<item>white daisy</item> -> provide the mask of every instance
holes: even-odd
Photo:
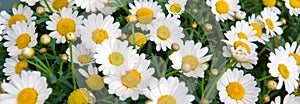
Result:
[[[292,17],[293,15],[298,16],[300,13],[300,1],[296,0],[284,0],[285,2],[285,6],[289,9],[289,13]]]
[[[27,71],[22,71],[21,75],[15,75],[11,76],[11,80],[9,83],[3,82],[1,85],[2,89],[8,93],[0,94],[0,100],[1,104],[20,104],[24,103],[39,104],[43,104],[44,102],[49,96],[52,92],[52,90],[51,88],[47,88],[47,82],[45,77],[42,77],[40,72],[36,71],[31,71],[33,72]]]
[[[273,13],[278,14],[282,13],[281,12],[276,6],[276,4],[277,0],[262,0],[263,4],[267,7],[264,8],[270,9]]]
[[[297,65],[300,66],[300,46],[296,43],[298,42],[293,42],[291,46],[289,43],[286,43],[285,46],[285,50],[287,53],[288,54],[290,55],[288,56],[292,56],[296,62]]]
[[[292,94],[291,95],[287,94],[284,99],[282,103],[281,103],[281,99],[280,96],[277,96],[275,99],[275,101],[272,101],[271,104],[297,104],[300,102],[300,97],[296,96]]]
[[[186,87],[184,82],[179,82],[179,79],[176,77],[170,77],[167,79],[163,77],[164,78],[161,78],[156,87],[150,88],[150,90],[145,92],[146,97],[147,97],[152,100],[147,103],[148,104],[192,104],[192,101],[196,100],[194,99],[196,98],[192,95],[186,93],[188,93],[188,88]]]
[[[118,8],[116,7],[109,6],[109,4],[113,3],[117,3],[117,1],[115,0],[105,0],[107,1],[103,2],[104,6],[101,10],[100,8],[100,12],[106,15],[110,15],[114,13]]]
[[[80,74],[86,78],[85,80],[86,84],[88,87],[89,88],[93,90],[100,90],[104,88],[104,80],[102,76],[98,75],[98,72],[97,67],[93,67],[91,64],[87,67],[89,68],[87,70],[89,71],[85,71],[84,69],[80,69],[78,70]]]
[[[244,75],[244,72],[241,70],[236,69],[238,68],[234,68],[233,71],[230,69],[227,70],[220,79],[217,83],[217,89],[219,92],[220,100],[226,104],[253,104],[258,100],[258,96],[261,88],[255,87],[257,84],[254,77],[250,74],[248,74]]]
[[[97,10],[101,10],[104,6],[103,2],[106,0],[75,0],[75,3],[77,7],[82,7],[80,8],[85,9],[86,12],[96,12]]]
[[[184,41],[180,38],[184,38],[183,29],[184,28],[180,27],[180,20],[179,20],[175,17],[171,17],[170,13],[166,18],[165,15],[162,13],[158,13],[156,19],[152,21],[151,25],[148,27],[150,31],[150,33],[146,35],[150,40],[155,42],[156,44],[156,50],[159,51],[162,49],[164,51],[165,51],[168,49],[166,48],[171,49],[172,42],[173,43],[182,44],[183,42]]]
[[[136,15],[138,19],[138,24],[137,22],[136,27],[140,27],[143,30],[150,30],[148,29],[149,25],[155,17],[158,14],[156,13],[161,13],[162,11],[161,6],[157,4],[159,3],[156,1],[153,2],[153,0],[134,0],[134,5],[130,3],[129,6],[131,9],[129,10],[131,14]]]
[[[74,0],[46,0],[51,10],[55,13],[60,12],[58,11],[62,10],[63,7],[68,8],[72,8],[72,7],[74,4]],[[44,0],[41,0],[40,4],[41,2],[41,4],[45,9],[45,11],[50,12],[50,11],[46,4]]]
[[[72,12],[72,8],[65,8],[65,7],[61,10],[60,14],[55,13],[50,16],[51,21],[47,21],[46,23],[47,25],[46,29],[49,30],[54,31],[49,34],[49,36],[50,36],[57,39],[56,42],[57,43],[65,43],[66,41],[65,35],[71,32],[76,34],[77,37],[81,36],[80,35],[80,27],[82,23],[82,20],[83,16],[78,16],[78,11],[76,11]]]
[[[25,2],[30,6],[32,6],[36,4],[36,2],[41,1],[39,0],[20,0],[21,2]]]
[[[173,16],[178,16],[184,12],[185,11],[185,7],[187,0],[169,0],[167,4],[165,4],[165,6],[169,13],[175,15]]]
[[[234,20],[235,11],[236,12],[240,10],[238,9],[242,8],[238,5],[239,1],[240,0],[207,0],[206,3],[207,5],[211,7],[211,11],[216,15],[216,20],[219,21],[221,20],[223,22],[226,20],[231,19],[229,20]]]
[[[94,56],[95,59],[97,64],[101,64],[98,69],[103,72],[104,75],[111,75],[124,74],[126,70],[129,67],[133,65],[134,65],[137,60],[138,56],[132,46],[129,46],[128,48],[128,41],[125,41],[121,42],[120,40],[114,39],[110,39],[112,40],[104,40],[102,44],[96,46],[96,53]]]
[[[12,25],[12,30],[8,30],[7,33],[9,35],[5,35],[4,38],[4,39],[9,40],[4,43],[5,48],[6,46],[10,56],[17,56],[21,53],[23,49],[29,46],[30,47],[34,47],[37,43],[37,38],[38,34],[36,33],[35,32],[35,24],[34,22],[28,25],[27,24],[25,21],[19,22],[19,20],[16,24]]]
[[[4,66],[5,68],[3,70],[5,76],[8,76],[8,78],[6,79],[10,80],[10,76],[15,75],[15,74],[20,75],[23,69],[24,70],[26,68],[28,68],[28,63],[25,61],[19,61],[18,57],[12,57],[10,58],[6,58],[5,61]]]
[[[265,44],[265,40],[266,42],[269,41],[270,36],[263,32],[264,23],[260,20],[262,20],[261,16],[257,15],[259,16],[255,16],[255,14],[252,14],[251,17],[248,18],[249,24],[254,28],[252,29],[256,31],[256,32],[255,36],[257,37],[257,41],[263,44]]]
[[[72,49],[73,55],[74,61],[73,59],[74,63],[81,65],[79,66],[82,66],[92,64],[94,61],[93,55],[94,56],[93,52],[85,47],[85,45],[81,44],[77,44],[75,47],[73,44]],[[67,55],[69,56],[68,60],[71,61],[70,58],[71,60],[70,55],[71,55],[70,53],[70,49],[69,47],[66,51]]]
[[[279,17],[269,9],[265,8],[261,13],[262,16],[262,20],[260,20],[264,22],[264,26],[266,29],[266,33],[267,35],[271,35],[271,37],[278,35],[281,35],[283,32],[282,28],[278,26],[280,26],[283,24],[280,22],[278,22]]]
[[[87,17],[88,18],[83,20],[84,25],[82,28],[81,34],[85,34],[81,36],[82,43],[85,44],[85,45],[87,49],[91,49],[94,53],[95,51],[95,46],[98,44],[102,44],[103,41],[109,39],[115,39],[121,36],[121,31],[119,28],[120,25],[119,22],[114,22],[113,23],[114,19],[113,17],[109,15],[104,18],[105,17],[101,14],[95,15],[97,14],[92,14]]]
[[[183,74],[189,77],[199,78],[198,77],[204,78],[204,71],[208,68],[208,64],[206,62],[210,60],[212,56],[213,55],[206,55],[208,52],[208,48],[206,47],[202,47],[202,44],[200,43],[196,43],[195,45],[193,40],[189,40],[185,42],[185,45],[181,45],[179,50],[173,53],[169,56],[169,58],[172,62],[173,63],[172,67],[175,69],[180,69],[184,67],[186,64],[188,67],[188,69],[183,69]]]
[[[256,32],[257,31],[254,31],[252,26],[249,25],[246,21],[242,20],[243,21],[237,21],[235,26],[231,26],[231,27],[229,31],[237,35],[239,39],[245,39],[252,42],[255,41],[256,41],[259,39],[255,36]]]
[[[298,65],[297,67],[296,62],[294,58],[289,56],[289,53],[285,52],[287,51],[284,51],[283,47],[280,46],[279,49],[275,49],[275,53],[270,53],[270,58],[269,56],[270,63],[267,64],[267,65],[269,69],[269,73],[274,77],[278,77],[279,82],[276,88],[277,89],[281,89],[284,81],[285,84],[285,89],[289,94],[293,92],[298,86],[298,84],[297,80],[299,80],[298,75],[299,77]]]
[[[140,55],[138,60],[136,64],[133,66],[126,69],[126,73],[125,74],[117,75],[108,75],[104,80],[105,83],[109,84],[109,87],[108,92],[111,94],[117,94],[115,95],[119,96],[120,100],[125,100],[130,97],[131,97],[132,100],[136,100],[139,98],[139,94],[143,94],[144,91],[148,89],[146,88],[151,84],[156,84],[154,83],[156,79],[153,77],[151,76],[153,75],[155,71],[154,68],[148,68],[150,65],[150,61],[145,59],[145,54],[141,54],[143,55]]]

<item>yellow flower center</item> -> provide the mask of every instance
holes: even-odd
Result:
[[[135,33],[134,34],[134,35],[129,36],[129,38],[128,39],[131,44],[132,44],[136,43],[135,44],[140,47],[144,45],[145,43],[146,45],[147,39],[146,37],[143,33],[137,32]],[[135,37],[135,42],[134,42],[134,38],[132,37]]]
[[[278,66],[278,70],[282,77],[285,79],[289,78],[289,75],[290,73],[286,65],[282,64],[279,64]]]
[[[72,19],[66,18],[64,18],[60,20],[59,21],[57,24],[57,30],[60,34],[60,35],[64,36],[68,33],[70,32],[74,33],[76,29],[76,25],[74,21]]]
[[[260,39],[262,35],[262,29],[260,25],[256,23],[251,23],[251,26],[254,28],[252,29],[257,31],[256,32],[255,36],[259,37]]]
[[[20,49],[22,49],[26,47],[27,45],[28,47],[29,42],[30,44],[31,39],[30,35],[26,33],[25,33],[21,34],[21,35],[17,37],[16,42],[17,47]]]
[[[14,15],[9,19],[8,24],[10,28],[14,23],[15,25],[17,21],[20,21],[20,23],[23,19],[26,23],[27,22],[27,18],[22,14],[16,14]]]
[[[291,7],[296,8],[300,8],[300,0],[290,0],[290,3]]]
[[[136,13],[138,19],[140,23],[144,24],[148,24],[153,20],[154,14],[152,10],[148,8],[143,7],[143,8],[138,9],[138,11]]]
[[[157,34],[158,38],[159,38],[164,41],[168,39],[171,35],[171,33],[168,27],[166,26],[160,26],[157,30]]]
[[[108,39],[108,34],[106,30],[102,29],[97,29],[93,31],[92,34],[92,39],[96,44],[100,44],[106,39]]]
[[[192,55],[187,55],[183,57],[182,60],[182,65],[187,64],[191,67],[189,68],[193,70],[195,69],[199,66],[200,62],[198,60],[196,56]]]
[[[263,4],[268,7],[272,7],[276,5],[276,0],[262,0]]]
[[[165,95],[161,96],[158,100],[158,104],[176,104],[176,100],[173,96],[169,95]]]
[[[18,94],[17,99],[18,104],[36,104],[38,98],[38,94],[35,89],[31,88],[26,88],[24,89]]]
[[[239,31],[238,36],[240,39],[244,39],[248,40],[248,36],[242,32],[240,32]]]
[[[170,7],[170,11],[174,13],[175,14],[177,14],[181,12],[181,6],[179,4],[175,3],[173,3]]]
[[[15,73],[20,75],[23,69],[28,67],[28,63],[25,61],[20,61],[16,64],[15,69]]]
[[[245,93],[245,88],[238,82],[232,82],[227,86],[226,90],[230,98],[237,100],[240,100],[244,97]]]
[[[121,53],[117,52],[113,52],[109,55],[109,59],[108,57],[110,63],[113,65],[118,66],[122,65],[124,62],[124,57]]]
[[[92,57],[90,55],[86,54],[82,54],[77,57],[78,62],[80,62],[82,64],[87,64],[91,62],[92,62]]]
[[[229,4],[224,0],[220,0],[214,5],[216,5],[216,9],[218,13],[223,14],[228,13],[229,9]]]
[[[103,77],[102,77],[98,75],[94,74],[95,75],[90,75],[85,81],[88,87],[92,89],[93,90],[101,90],[104,86],[104,84]]]
[[[297,63],[296,63],[299,67],[300,63],[300,55],[295,53],[290,53],[289,56],[293,56]]]
[[[66,0],[54,0],[52,5],[53,9],[55,9],[57,11],[61,10],[63,7],[67,7],[68,5],[68,1]]]
[[[133,88],[137,86],[140,82],[141,80],[141,76],[139,72],[135,69],[133,69],[129,71],[126,71],[126,74],[121,77],[122,84],[128,88]]]
[[[268,25],[269,29],[273,30],[274,29],[274,25],[271,19],[267,18],[269,19],[266,19],[267,27]]]
[[[88,91],[85,91],[87,90],[80,88],[82,89],[77,89],[70,94],[68,98],[68,104],[88,104],[89,96],[90,98]]]
[[[235,43],[234,41],[234,47],[237,48],[240,46],[246,49],[249,54],[250,54],[250,46],[247,46],[249,45],[244,42],[240,41],[236,41]]]

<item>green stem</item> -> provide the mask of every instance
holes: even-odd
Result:
[[[52,58],[52,59],[56,59],[54,58],[56,57],[48,53],[44,53],[45,55]]]
[[[173,75],[180,71],[181,70],[173,70],[173,71],[166,74],[166,77],[172,76]]]
[[[132,28],[133,41],[134,42],[133,46],[134,44],[134,49],[136,49],[136,42],[135,33],[135,29],[133,28],[135,28],[134,24],[131,24]]]
[[[72,50],[73,52],[72,47],[72,42],[69,43],[70,52],[70,56],[71,60],[70,58],[71,62],[71,66],[72,76],[74,91],[76,88],[76,84],[75,73],[73,59],[73,54]]]
[[[130,14],[129,11],[130,10],[126,7],[128,6],[126,6],[119,0],[116,1],[121,5],[121,6],[123,10],[126,10],[124,11],[128,14]]]
[[[48,59],[44,53],[43,55],[44,57],[47,65],[48,67],[49,69],[50,67],[50,63],[49,65]]]
[[[44,0],[45,3],[51,14],[52,12],[53,14],[53,12],[48,3],[46,0]]]
[[[267,45],[265,45],[259,52],[258,56],[259,56],[267,49]]]
[[[50,72],[52,71],[49,69],[50,68],[46,66],[38,57],[34,56],[33,59],[39,63],[43,68],[44,66],[44,69],[48,70]]]
[[[25,59],[22,59],[25,61],[33,65],[45,73],[50,76],[51,72],[49,72],[39,65],[29,60]]]
[[[257,80],[257,82],[263,81],[267,79],[272,78],[272,76],[270,75],[263,77]]]
[[[167,58],[165,64],[162,74],[163,77],[165,77],[167,71],[167,67],[169,60],[169,58]]]
[[[50,46],[55,57],[57,56],[55,48],[55,43],[53,47],[53,45],[50,45]]]
[[[62,72],[63,64],[65,62],[61,61],[59,71]],[[60,79],[62,76],[62,74],[60,74]]]
[[[201,94],[203,97],[204,93],[204,78],[202,78],[201,87]]]

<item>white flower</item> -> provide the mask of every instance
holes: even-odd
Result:
[[[185,42],[185,45],[181,45],[179,50],[173,53],[169,56],[169,58],[172,62],[173,63],[172,66],[174,69],[182,69],[185,76],[197,78],[199,77],[204,78],[204,71],[208,68],[208,64],[206,62],[210,60],[212,56],[213,55],[206,55],[208,52],[208,48],[206,47],[202,47],[202,44],[200,43],[196,43],[195,45],[193,40],[189,40]],[[184,65],[188,65],[189,66],[188,69],[183,69]]]
[[[35,32],[35,24],[34,22],[28,25],[24,22],[26,21],[19,22],[19,20],[16,24],[12,25],[12,29],[7,31],[7,35],[4,36],[4,39],[9,40],[4,43],[5,48],[6,46],[7,48],[8,53],[9,51],[9,55],[14,57],[20,55],[23,49],[29,46],[30,47],[34,47],[37,43],[37,38],[38,34],[36,33]]]
[[[255,14],[252,14],[251,17],[248,18],[248,20],[251,27],[252,25],[253,29],[253,30],[257,31],[256,32],[255,36],[257,37],[257,41],[263,44],[265,44],[265,40],[266,42],[269,41],[270,36],[263,32],[264,22],[260,20],[262,20],[261,16],[257,15],[259,16],[255,16]]]
[[[285,6],[289,9],[289,13],[292,17],[293,15],[298,16],[300,13],[300,1],[296,0],[284,0],[285,2]]]
[[[265,8],[261,13],[262,17],[262,20],[260,20],[264,22],[264,26],[266,29],[266,33],[267,35],[271,35],[272,37],[277,35],[281,35],[283,32],[282,28],[278,26],[280,26],[283,24],[280,22],[278,22],[279,17],[277,16],[278,15],[274,13],[270,10],[272,9]]]
[[[287,53],[288,54],[290,55],[288,56],[292,56],[296,62],[296,65],[300,66],[300,46],[296,43],[298,42],[293,42],[291,45],[288,43],[285,44],[285,50]]]
[[[231,26],[230,30],[227,32],[230,32],[234,34],[232,35],[237,35],[239,39],[245,39],[252,42],[255,41],[256,41],[259,39],[255,36],[256,32],[257,31],[254,31],[252,26],[249,25],[246,21],[242,20],[243,21],[237,21],[235,26]]]
[[[80,68],[79,70],[78,70],[80,74],[86,78],[85,81],[85,82],[88,87],[89,88],[95,91],[98,91],[103,89],[104,87],[104,80],[102,76],[98,75],[97,67],[93,67],[91,64],[87,67],[89,68],[87,70],[89,71],[85,71],[85,70]]]
[[[156,13],[161,13],[162,11],[161,7],[162,6],[158,5],[157,1],[149,0],[150,1],[146,0],[134,0],[134,4],[136,5],[131,4],[131,3],[129,4],[130,10],[129,10],[131,14],[136,15],[138,19],[138,24],[137,22],[136,27],[140,27],[143,30],[150,30],[148,29],[149,25],[155,17],[158,14]]]
[[[216,19],[217,21],[221,21],[224,22],[226,20],[231,19],[229,20],[234,20],[235,11],[236,12],[240,10],[238,9],[242,8],[238,5],[239,1],[240,0],[225,0],[227,1],[223,0],[207,0],[206,3],[207,5],[211,7],[211,11],[216,15]]]
[[[82,7],[80,8],[85,9],[86,12],[96,12],[97,10],[101,10],[104,6],[104,2],[105,4],[104,0],[74,0],[77,7]]]
[[[100,8],[100,12],[106,15],[110,15],[114,13],[118,8],[116,7],[112,7],[108,5],[111,3],[117,3],[117,1],[115,0],[106,0],[106,2],[103,2],[104,6],[101,10]]]
[[[169,13],[175,15],[173,16],[178,16],[184,12],[185,11],[185,7],[187,0],[169,0],[167,4],[165,4],[165,6]]]
[[[156,44],[156,50],[159,51],[162,49],[164,51],[165,51],[168,49],[166,48],[171,49],[172,42],[173,43],[182,44],[183,42],[181,38],[184,38],[183,29],[184,28],[180,27],[180,20],[179,20],[175,17],[171,17],[171,15],[167,15],[169,16],[165,17],[166,16],[162,13],[158,13],[156,19],[152,21],[151,25],[148,27],[150,31],[150,33],[146,35],[146,36],[150,38],[150,40],[155,42]]]
[[[233,71],[230,69],[227,70],[217,83],[217,88],[219,92],[220,100],[226,104],[253,104],[258,100],[258,96],[261,88],[255,87],[257,84],[254,78],[251,74],[248,74],[244,75],[244,72],[235,68],[234,67]]]
[[[147,97],[152,100],[147,103],[148,104],[186,104],[192,104],[192,101],[196,100],[194,99],[196,98],[192,95],[186,93],[188,93],[188,88],[186,87],[184,82],[179,82],[178,78],[176,77],[170,77],[167,79],[163,77],[164,78],[161,78],[156,87],[154,87],[150,88],[150,90],[145,92],[146,97]]]
[[[36,2],[41,1],[39,0],[20,0],[21,2],[25,2],[30,6],[32,6],[36,4]]]
[[[263,3],[266,7],[263,9],[270,9],[275,15],[276,13],[276,15],[281,13],[281,11],[276,7],[275,7],[277,0],[262,0]]]
[[[74,63],[79,64],[81,66],[92,64],[94,61],[93,55],[94,56],[93,52],[85,47],[85,45],[81,44],[77,44],[75,47],[73,44],[72,48],[73,58]],[[66,51],[67,55],[69,56],[68,60],[69,62],[71,61],[70,54],[71,56],[70,52],[70,48],[69,47]]]
[[[56,13],[62,10],[63,7],[68,8],[72,8],[72,7],[74,4],[74,0],[46,0],[51,10],[55,13]],[[45,8],[45,11],[50,12],[50,11],[46,4],[44,0],[42,0],[40,1],[41,5]]]
[[[275,101],[272,101],[271,104],[297,104],[300,102],[300,97],[296,96],[292,94],[291,95],[287,94],[284,99],[282,103],[281,103],[281,99],[280,96],[277,96],[275,99]]]
[[[56,39],[56,43],[65,43],[66,41],[65,35],[71,32],[76,34],[77,37],[81,36],[80,35],[80,27],[82,23],[82,20],[83,16],[76,16],[78,15],[78,11],[76,11],[72,12],[72,8],[65,8],[65,7],[61,10],[60,14],[55,13],[50,16],[51,21],[47,21],[46,23],[47,25],[46,29],[49,30],[54,31],[48,35]]]
[[[10,58],[6,58],[5,61],[4,66],[5,68],[3,70],[5,76],[8,76],[8,78],[6,79],[10,80],[10,76],[18,74],[16,75],[20,75],[23,70],[28,67],[28,62],[24,61],[20,61],[19,62],[18,57],[12,57]]]
[[[39,104],[43,104],[46,99],[48,99],[49,95],[52,93],[52,89],[51,88],[47,88],[47,82],[45,77],[42,77],[40,72],[36,71],[31,71],[33,72],[27,71],[29,72],[23,71],[22,71],[21,75],[15,75],[11,76],[11,80],[9,83],[3,82],[1,85],[2,89],[8,93],[0,94],[0,103],[3,104],[19,104],[26,103]]]

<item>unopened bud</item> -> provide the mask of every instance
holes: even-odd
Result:
[[[70,32],[65,35],[67,36],[65,36],[67,41],[72,42],[76,41],[77,38],[75,33],[71,32]]]
[[[286,23],[286,19],[285,18],[281,18],[280,21],[282,24],[283,25],[287,24]]]
[[[120,37],[121,40],[125,40],[127,37],[128,36],[124,33],[122,33],[122,35]]]
[[[33,48],[31,47],[27,47],[23,49],[22,52],[22,56],[27,59],[30,59],[34,56],[35,52]]]
[[[212,31],[212,27],[213,29],[212,25],[207,23],[207,24],[204,25],[204,29],[207,31]]]
[[[40,38],[40,42],[44,45],[48,45],[51,41],[51,37],[47,34],[43,34]]]
[[[130,15],[125,18],[128,23],[133,23],[137,22],[137,16],[130,14],[132,15]]]
[[[195,28],[193,29],[197,28],[197,22],[194,21],[192,24],[192,28]]]
[[[196,8],[195,7],[192,11],[194,12],[192,13],[198,13],[198,9]]]
[[[36,13],[39,14],[43,14],[45,11],[44,7],[40,6],[39,5],[36,9]]]
[[[242,11],[237,11],[235,14],[235,18],[239,20],[243,20],[246,16],[246,13]]]
[[[202,98],[201,100],[201,104],[209,104],[209,102],[206,98]]]
[[[61,56],[61,60],[65,62],[68,61],[68,55],[66,54],[62,54]]]
[[[277,84],[278,83],[273,80],[269,80],[267,83],[267,88],[270,90],[276,90]]]
[[[270,101],[270,96],[266,95],[263,96],[263,100],[266,104],[267,103]]]
[[[42,48],[38,51],[41,53],[43,53],[47,52],[47,49],[46,48]]]
[[[171,48],[173,49],[171,50],[177,51],[181,48],[180,47],[177,43],[172,43]]]
[[[213,76],[217,76],[218,74],[218,69],[215,68],[211,70],[211,72]]]

